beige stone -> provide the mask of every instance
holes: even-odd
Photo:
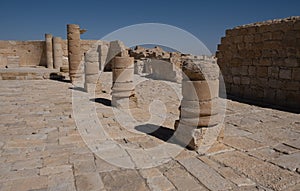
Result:
[[[132,57],[120,57],[118,56],[114,58],[113,67],[115,69],[130,69],[134,68],[134,58]]]
[[[69,68],[69,72],[70,78],[72,83],[75,83],[75,81],[80,81],[83,80],[79,78],[81,78],[82,71],[80,67],[81,58],[82,56],[80,48],[80,29],[78,25],[74,24],[68,24],[67,26],[67,30],[68,48]]]
[[[209,101],[200,102],[198,101],[190,101],[183,99],[181,102],[181,114],[184,118],[186,116],[195,117],[204,116],[213,115],[218,113],[220,108],[219,105],[219,100],[217,99],[213,99]]]
[[[61,66],[62,68],[63,60],[63,54],[62,49],[61,38],[59,37],[53,37],[52,41],[53,47],[53,65],[55,69],[60,69]]]
[[[272,164],[257,159],[239,151],[234,151],[232,152],[228,152],[212,156],[213,159],[218,161],[225,165],[230,167],[234,169],[238,169],[248,177],[261,185],[274,190],[280,190],[285,189],[290,186],[295,184],[300,181],[300,176],[296,175],[289,171],[284,170],[279,167]]]
[[[225,179],[213,169],[198,159],[193,157],[191,158],[183,159],[178,161],[186,168],[186,169],[202,183],[208,188],[211,190],[229,190],[233,187],[232,183]]]
[[[48,68],[52,69],[53,67],[53,50],[52,39],[52,35],[50,34],[45,34],[46,49],[46,53],[47,67]]]
[[[219,82],[218,80],[208,81],[187,81],[183,80],[182,83],[182,93],[183,97],[187,100],[194,101],[206,101],[210,100],[219,96],[218,94],[219,88]]]

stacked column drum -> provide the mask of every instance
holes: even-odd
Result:
[[[183,73],[182,86],[182,93],[183,97],[181,102],[180,111],[180,119],[175,123],[176,135],[179,141],[183,143],[193,149],[197,149],[201,146],[202,142],[206,129],[210,128],[214,128],[218,126],[221,122],[221,118],[219,114],[219,70],[217,65],[197,58],[187,59],[183,64],[182,69]]]
[[[119,108],[128,109],[136,106],[136,100],[134,90],[133,78],[134,72],[134,58],[127,55],[123,55],[121,56],[117,56],[113,58],[112,65],[113,78],[112,95],[112,106]]]
[[[96,51],[88,51],[85,55],[85,80],[84,87],[87,92],[90,92],[95,91],[96,86],[99,76],[99,53]]]
[[[74,84],[74,82],[82,81],[82,72],[83,72],[80,66],[81,60],[82,58],[80,46],[80,28],[78,25],[74,24],[68,24],[67,27],[68,50],[69,68],[69,74],[71,82]]]

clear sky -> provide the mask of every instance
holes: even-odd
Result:
[[[60,36],[66,39],[66,24],[71,23],[78,24],[89,31],[82,35],[82,39],[99,39],[111,32],[125,26],[142,23],[162,23],[172,25],[185,30],[191,33],[201,40],[212,52],[215,52],[218,43],[220,43],[220,38],[225,35],[225,30],[236,26],[270,19],[281,18],[300,15],[300,0],[220,0],[208,1],[196,0],[192,1],[184,0],[112,0],[106,1],[96,0],[92,1],[86,0],[72,0],[68,1],[58,0],[0,0],[0,40],[44,40],[44,33],[51,33],[55,36]]]

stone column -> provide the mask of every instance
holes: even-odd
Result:
[[[59,37],[53,37],[52,44],[53,42],[53,64],[55,69],[60,69],[62,67],[63,57],[62,47],[61,42],[61,38]]]
[[[87,92],[90,93],[94,91],[95,91],[99,75],[99,52],[94,51],[90,51],[85,54],[85,76],[85,80],[84,87]]]
[[[195,59],[190,59],[184,62],[182,68],[183,72],[182,87],[182,93],[183,97],[181,102],[180,111],[180,119],[175,124],[176,134],[176,138],[182,143],[193,149],[197,150],[203,143],[204,136],[208,128],[219,128],[220,126],[221,118],[219,114],[219,70],[217,65],[212,63],[207,62],[203,62],[203,60],[193,58]],[[219,136],[219,134],[217,133],[214,135]]]
[[[52,43],[52,35],[50,34],[45,34],[46,50],[46,60],[47,68],[52,69],[53,69],[53,55],[52,50],[53,52]]]
[[[75,80],[77,82],[81,80],[82,76],[82,71],[80,67],[80,65],[82,57],[80,46],[80,29],[79,25],[73,24],[68,24],[67,26],[67,30],[68,50],[69,70],[69,74],[71,82],[74,84]]]
[[[134,90],[133,78],[134,72],[134,58],[127,55],[121,55],[123,56],[118,56],[113,59],[112,62],[113,83],[112,90],[112,106],[119,108],[126,109],[136,107],[136,100]]]

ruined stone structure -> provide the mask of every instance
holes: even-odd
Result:
[[[52,34],[45,34],[46,50],[46,62],[47,68],[52,69],[53,67],[53,51],[52,38]]]
[[[150,74],[152,79],[164,80],[176,82],[181,83],[182,78],[182,74],[181,70],[183,62],[188,59],[195,57],[189,54],[183,54],[179,52],[168,52],[157,46],[153,48],[145,48],[137,45],[134,49],[129,51],[130,55],[135,58],[135,73],[138,74],[144,74],[142,73]],[[203,59],[207,59],[211,62],[216,62],[216,59],[212,56],[202,56]]]
[[[122,56],[117,56],[113,59],[112,68],[113,77],[112,82],[113,80],[112,87],[112,99],[111,103],[113,107],[128,109],[136,106],[136,100],[134,90],[133,78],[134,72],[134,58],[129,56],[125,54],[120,55]]]
[[[81,54],[80,43],[80,28],[78,25],[72,24],[68,24],[67,27],[68,50],[69,70],[69,74],[71,82],[73,83],[77,82],[82,81],[82,70],[80,66],[81,60],[83,55]]]
[[[95,90],[95,89],[99,75],[99,53],[97,52],[87,52],[85,56],[85,66],[84,64],[85,80],[84,87],[87,92],[91,92],[91,91]]]
[[[293,109],[299,110],[300,106],[300,21],[300,17],[293,17],[285,19],[274,20],[246,25],[234,28],[226,31],[226,36],[222,38],[217,52],[218,62],[222,72],[226,86],[227,93],[239,98],[243,98],[265,103],[287,107]]]
[[[46,64],[45,41],[0,41],[0,68],[8,68],[17,67],[30,66],[28,67],[35,66],[46,66]]]
[[[107,51],[109,43],[102,41],[97,41],[97,42],[93,44],[89,51],[86,52],[84,58],[85,58],[84,67],[85,79],[84,86],[85,90],[89,93],[94,93],[97,83],[101,88],[101,84],[102,83],[98,82],[99,74],[101,70],[101,66],[103,67],[105,64],[106,59],[107,55]]]
[[[0,41],[0,68],[5,68],[28,67],[47,67],[46,56],[46,45],[45,41]],[[62,66],[68,73],[68,53],[67,40],[63,39],[61,40],[62,54]],[[80,48],[82,56],[86,52],[91,48],[93,44],[98,42],[95,40],[80,40]],[[104,48],[108,49],[109,44],[104,44]],[[107,51],[103,51],[103,54],[107,55]],[[53,37],[53,41],[54,39],[57,37]],[[52,46],[55,46],[54,42]],[[105,61],[101,63],[105,63]]]
[[[59,69],[59,71],[62,66],[63,64],[63,52],[62,48],[61,39],[60,37],[53,37],[52,41],[53,47],[53,65],[55,69]]]
[[[112,71],[113,63],[113,58],[117,56],[121,56],[121,53],[125,51],[127,48],[121,41],[117,40],[115,41],[111,41],[107,50],[103,49],[104,53],[105,53],[106,50],[107,55],[105,63],[105,66],[103,66],[103,70],[106,71]]]
[[[202,145],[203,137],[207,128],[219,128],[221,120],[221,116],[219,114],[219,69],[216,63],[213,63],[199,57],[195,57],[187,60],[183,64],[182,69],[183,73],[182,88],[182,95],[183,97],[181,101],[180,112],[180,119],[175,124],[176,133],[179,141],[185,144],[194,149],[198,149]]]

